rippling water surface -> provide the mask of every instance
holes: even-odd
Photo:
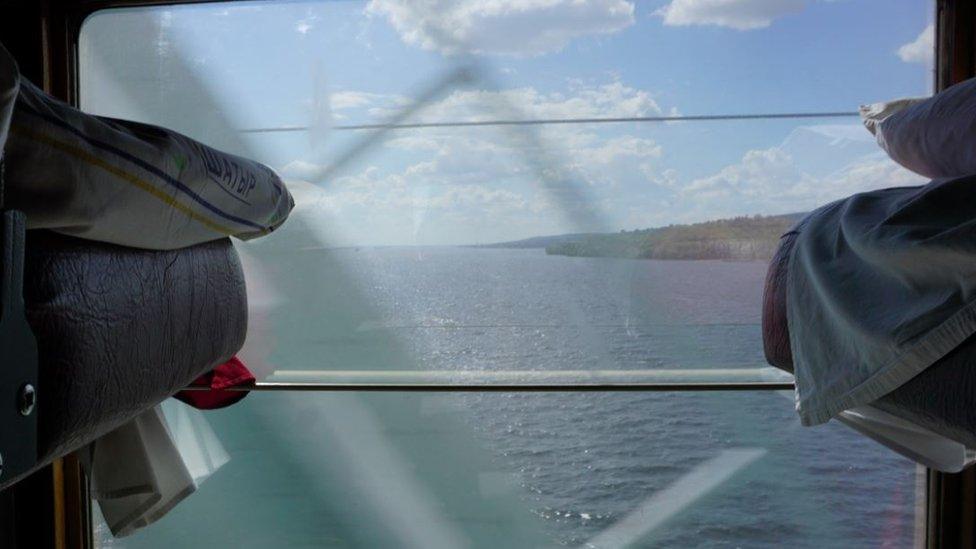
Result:
[[[790,546],[845,546],[910,545],[914,472],[907,462],[838,425],[806,430],[798,426],[790,396],[772,393],[722,394],[570,394],[463,395],[456,398],[468,421],[503,463],[519,470],[527,499],[557,539],[566,544],[583,543],[699,464],[728,448],[760,448],[768,453],[721,488],[694,504],[655,540],[663,546],[776,546],[790,539]],[[363,265],[376,279],[375,293],[396,330],[428,367],[439,369],[573,369],[714,368],[765,365],[761,350],[760,307],[765,264],[709,261],[643,261],[548,256],[537,250],[433,249],[369,251]]]
[[[517,546],[516,526],[484,525],[502,514],[479,508],[504,505],[546,544],[573,546],[602,545],[616,535],[645,547],[906,547],[912,542],[915,466],[841,426],[800,428],[788,393],[744,393],[619,393],[375,395],[360,398],[404,457],[438,462],[430,495],[468,544],[481,547]],[[543,251],[460,248],[389,248],[308,252],[268,267],[285,297],[303,294],[306,308],[295,306],[273,318],[276,335],[269,361],[278,369],[327,368],[391,368],[390,357],[411,357],[399,367],[447,370],[536,370],[738,368],[763,366],[759,322],[764,263],[613,260],[546,256]],[[325,395],[299,396],[253,395],[238,407],[209,416],[233,460],[161,523],[123,542],[127,548],[199,543],[207,537],[253,547],[272,539],[281,546],[372,545],[360,534],[385,520],[368,510],[340,509],[336,499],[354,504],[370,489],[367,482],[333,489],[351,469],[329,470],[346,422],[330,426],[329,419],[347,410]],[[339,320],[323,321],[321,310],[340,311],[348,293],[327,290],[340,271],[367,297],[368,309]],[[229,518],[239,506],[254,515],[254,523],[214,537],[199,520],[202,512],[222,505]],[[478,460],[478,485],[443,480],[462,467],[446,440],[464,440]],[[382,352],[380,340],[391,340],[398,351]],[[294,273],[326,273],[315,281]],[[417,478],[425,478],[424,465],[415,466]],[[626,519],[639,508],[648,516]],[[350,435],[349,445],[368,444]]]

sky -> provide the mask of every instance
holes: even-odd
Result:
[[[431,245],[484,243],[566,232],[628,230],[743,215],[800,212],[862,190],[922,183],[921,179],[888,161],[856,117],[746,121],[590,124],[504,128],[479,127],[396,130],[378,136],[335,126],[389,121],[433,89],[439,90],[405,121],[457,121],[529,118],[587,118],[759,113],[856,111],[861,104],[932,93],[932,0],[461,0],[371,0],[219,4],[100,12],[86,21],[81,36],[81,98],[86,111],[165,125],[232,152],[247,152],[279,171],[296,197],[296,216],[334,245]],[[304,126],[308,131],[240,133],[235,130]],[[437,86],[465,66],[469,78]]]

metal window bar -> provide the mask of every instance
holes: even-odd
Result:
[[[455,127],[515,126],[593,124],[694,122],[707,121],[735,121],[758,120],[839,118],[860,117],[857,111],[837,111],[833,112],[758,113],[740,114],[722,114],[675,116],[613,117],[603,118],[537,119],[509,119],[462,121],[446,121],[403,123],[372,123],[332,126],[328,129],[339,131],[417,129]],[[309,131],[310,127],[301,125],[239,129],[239,133],[268,133]]]
[[[635,383],[559,384],[544,384],[526,383],[504,384],[469,383],[447,384],[403,383],[339,383],[317,382],[258,382],[254,386],[229,388],[223,390],[232,391],[267,391],[274,392],[293,391],[316,392],[433,392],[452,393],[541,392],[687,392],[698,391],[702,392],[725,391],[765,391],[794,390],[795,386],[793,382],[713,382],[691,383]],[[188,386],[183,390],[211,390],[207,386]]]
[[[385,392],[650,392],[727,391],[761,391],[794,390],[794,382],[785,375],[774,374],[770,368],[724,368],[720,369],[684,369],[561,371],[460,371],[439,370],[417,371],[377,370],[360,371],[340,370],[292,370],[275,372],[270,379],[249,387],[245,386],[226,389],[234,391]],[[210,390],[208,386],[189,386],[187,390]]]

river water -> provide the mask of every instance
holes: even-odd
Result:
[[[903,547],[912,545],[916,471],[914,465],[838,424],[803,429],[794,414],[790,393],[695,393],[253,394],[235,407],[205,415],[232,459],[162,521],[129,538],[110,540],[102,529],[103,545],[115,547],[329,547],[424,546],[525,547],[551,546],[772,547]],[[444,247],[310,250],[286,254],[257,253],[263,276],[275,288],[266,314],[258,315],[249,347],[256,370],[343,370],[542,371],[757,368],[763,365],[759,323],[764,263],[750,262],[624,260],[547,256],[543,251]]]

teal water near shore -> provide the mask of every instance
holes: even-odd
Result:
[[[902,547],[912,545],[915,465],[839,425],[801,428],[788,393],[759,393],[359,394],[252,394],[236,407],[206,414],[232,460],[159,523],[128,538],[105,542],[110,547],[352,547],[457,546],[490,547],[587,546],[626,522],[624,518],[706,467],[719,470],[728,452],[752,451],[757,457],[645,531],[628,531],[637,547]],[[533,370],[743,368],[762,366],[759,301],[765,266],[762,262],[628,260],[550,256],[545,251],[448,247],[320,250],[258,255],[277,287],[277,307],[269,314],[268,363],[278,370],[343,369]]]

